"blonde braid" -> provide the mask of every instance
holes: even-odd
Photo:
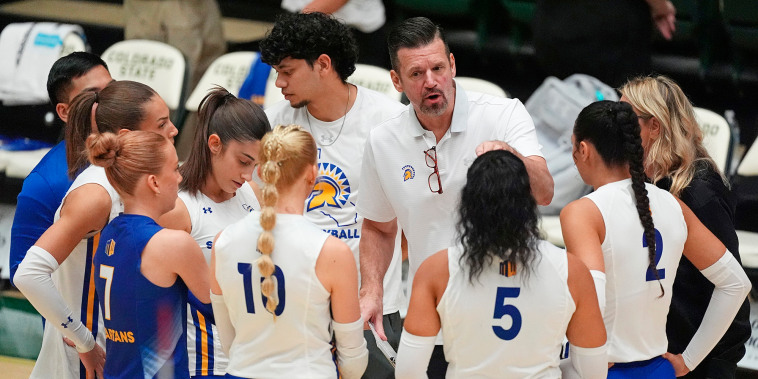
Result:
[[[266,309],[276,317],[276,311],[281,299],[274,295],[277,285],[282,287],[283,283],[275,284],[273,278],[276,268],[271,256],[274,248],[274,239],[272,231],[276,223],[276,207],[279,196],[277,187],[285,188],[292,185],[306,167],[316,165],[317,151],[315,142],[310,134],[297,125],[277,125],[272,132],[266,134],[261,141],[261,178],[265,184],[262,191],[260,224],[263,230],[257,241],[257,247],[261,255],[257,262],[259,272],[264,279],[261,285],[261,291],[266,301]]]
[[[278,299],[274,296],[275,288],[273,278],[275,266],[271,256],[274,246],[274,239],[272,231],[276,223],[276,206],[278,199],[278,193],[276,185],[281,175],[280,168],[281,164],[280,159],[281,139],[278,130],[264,138],[263,147],[263,161],[265,162],[261,168],[261,178],[265,183],[262,193],[262,210],[260,218],[260,223],[263,230],[258,239],[257,244],[258,251],[262,254],[257,263],[260,274],[265,278],[261,284],[261,291],[267,300],[266,309],[276,317],[275,310],[278,304]]]

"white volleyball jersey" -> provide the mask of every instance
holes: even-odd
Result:
[[[605,238],[602,245],[606,276],[606,303],[604,318],[608,339],[608,362],[631,362],[647,360],[667,352],[666,322],[672,293],[672,287],[687,236],[687,227],[679,203],[670,193],[646,183],[656,234],[656,256],[655,263],[660,283],[652,270],[648,270],[649,262],[647,244],[643,236],[643,229],[637,212],[630,178],[604,185],[585,197],[593,201],[602,214],[605,226]],[[661,284],[665,293],[661,297]]]
[[[359,196],[359,182],[361,174],[364,147],[370,131],[381,122],[402,112],[405,108],[401,103],[393,100],[378,92],[357,86],[356,101],[345,117],[331,122],[322,122],[308,113],[307,107],[294,108],[285,100],[265,110],[271,125],[297,124],[309,131],[317,142],[318,154],[318,176],[314,188],[305,205],[305,214],[307,219],[328,233],[340,239],[350,247],[359,267],[359,245],[363,216],[357,213],[356,206]],[[399,311],[402,302],[401,259],[399,237],[396,241],[394,254],[384,279],[384,315]]]
[[[568,272],[566,252],[545,241],[540,241],[532,265],[533,270],[527,278],[518,270],[498,259],[486,266],[474,284],[470,282],[467,270],[458,264],[463,248],[456,246],[448,248],[449,281],[437,307],[442,327],[445,357],[449,363],[446,378],[560,378],[559,355],[568,324],[576,308],[567,284]]]
[[[221,203],[217,203],[199,191],[194,196],[186,191],[181,191],[178,196],[184,203],[190,216],[191,224],[191,235],[205,255],[206,260],[210,265],[210,255],[214,238],[222,229],[242,219],[253,210],[260,210],[260,205],[250,185],[245,184],[236,191],[235,196]],[[189,371],[191,376],[225,375],[228,359],[223,352],[215,324],[203,317],[199,310],[188,304],[187,321],[187,340]]]
[[[275,227],[273,231],[275,246],[271,256],[275,265],[276,292],[279,304],[276,309],[276,319],[266,308],[260,286],[262,278],[257,266],[257,260],[261,255],[256,249],[257,240],[262,230],[259,223],[260,212],[254,211],[242,220],[226,228],[220,235],[215,246],[216,260],[215,274],[222,291],[231,322],[235,329],[235,334],[230,350],[227,372],[234,376],[260,378],[337,378],[337,370],[331,354],[330,311],[330,294],[323,286],[316,275],[315,266],[321,250],[328,236],[309,222],[301,215],[277,214]]]
[[[81,322],[95,334],[96,341],[105,349],[105,336],[102,317],[94,282],[95,268],[92,261],[99,242],[100,230],[89,234],[77,244],[71,253],[51,276],[58,291],[74,315],[79,315]],[[44,330],[41,350],[30,378],[46,379],[50,378],[81,379],[86,375],[76,350],[64,344],[62,335],[56,327],[47,324]],[[119,196],[109,182],[102,167],[91,165],[79,174],[65,195],[86,184],[97,184],[103,187],[111,197],[112,205],[109,217],[109,222],[124,210]],[[54,217],[54,222],[60,219],[61,206],[66,202],[65,196]]]

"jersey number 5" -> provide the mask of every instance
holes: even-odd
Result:
[[[238,263],[238,271],[243,277],[243,282],[246,304],[247,312],[253,314],[255,313],[255,308],[253,295],[252,274],[252,264],[248,263]],[[282,271],[279,266],[275,266],[275,270],[273,275],[276,279],[277,287],[277,294],[279,302],[274,313],[277,317],[281,315],[285,306],[285,279]],[[264,309],[268,301],[266,297],[261,294],[262,301]],[[265,279],[261,276],[260,281],[261,282]]]
[[[508,341],[514,339],[520,331],[522,324],[522,317],[519,310],[513,305],[505,303],[508,298],[517,298],[520,294],[520,288],[516,287],[498,287],[497,290],[494,312],[494,319],[502,319],[503,316],[510,316],[512,322],[511,327],[507,329],[494,325],[492,327],[493,331],[498,338]]]
[[[654,229],[655,235],[655,256],[654,261],[657,271],[658,277],[649,266],[646,273],[646,281],[654,281],[658,279],[665,279],[665,269],[657,269],[657,267],[662,256],[663,246],[662,236],[658,229]],[[643,232],[643,247],[646,248],[649,246]]]

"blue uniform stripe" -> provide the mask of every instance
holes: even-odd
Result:
[[[211,322],[207,317],[205,320],[206,325],[206,329],[208,337],[207,336],[208,362],[208,375],[215,375],[214,370],[215,353],[214,335]]]

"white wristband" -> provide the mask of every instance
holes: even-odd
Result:
[[[351,323],[339,323],[332,320],[332,326],[336,342],[338,365],[342,377],[346,379],[359,378],[363,375],[368,363],[368,353],[367,344],[363,334],[363,320],[361,318]]]
[[[712,265],[700,272],[714,284],[715,288],[701,324],[682,355],[685,364],[690,370],[694,370],[720,340],[730,325],[752,286],[744,270],[731,253],[727,250],[721,258]]]
[[[36,245],[30,248],[18,268],[14,281],[17,287],[44,318],[64,335],[75,343],[78,352],[83,353],[91,351],[95,346],[95,340],[90,330],[86,328],[78,318],[74,318],[73,314],[56,288],[51,275],[59,266],[57,261],[49,252]]]
[[[403,329],[399,346],[395,370],[396,379],[405,379],[426,378],[426,371],[435,346],[436,336],[431,336],[427,337],[414,335]]]
[[[580,378],[590,379],[597,378],[597,379],[606,378],[608,369],[607,348],[607,344],[601,345],[603,346],[592,348],[586,348],[578,347],[574,345],[570,345],[570,355],[572,364]]]

